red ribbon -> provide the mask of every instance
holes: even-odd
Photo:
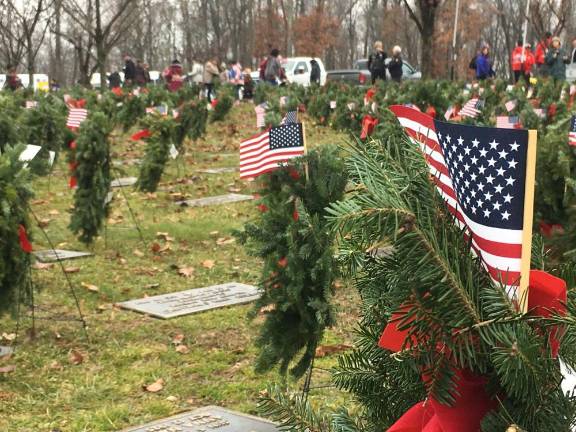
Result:
[[[74,161],[69,163],[69,168],[71,176],[69,180],[69,187],[72,189],[76,187],[77,185],[77,177],[75,176],[75,172],[78,165],[78,162]]]
[[[211,101],[211,107],[214,108],[217,106],[218,102],[218,101],[219,100],[215,99]]]
[[[496,407],[496,401],[490,398],[485,389],[486,381],[485,377],[475,375],[466,370],[456,370],[457,396],[455,402],[452,406],[443,405],[431,397],[428,401],[419,403],[406,412],[387,432],[446,432],[479,431],[481,421],[488,412]],[[565,281],[540,270],[531,270],[530,277],[528,303],[529,313],[537,316],[548,317],[554,312],[561,314],[566,314],[567,289]],[[384,330],[379,343],[380,347],[396,352],[401,350],[408,335],[408,330],[399,330],[399,320],[407,313],[407,307],[402,307],[392,318]],[[556,358],[559,348],[558,329],[551,329],[549,333],[551,353]],[[425,382],[427,377],[422,377]]]
[[[546,222],[540,220],[539,224],[540,232],[544,237],[549,238],[553,236],[555,234],[562,234],[564,233],[564,229],[562,225],[560,224],[550,224]]]
[[[111,90],[113,94],[119,97],[123,96],[123,92],[121,88],[119,87],[113,87]]]
[[[135,133],[131,136],[131,140],[136,141],[142,140],[143,139],[148,138],[152,135],[150,131],[148,129],[144,129],[140,131]]]
[[[24,225],[20,224],[18,230],[19,239],[21,248],[24,252],[29,253],[33,252],[33,248],[28,238],[27,234],[26,229]]]
[[[365,139],[373,133],[375,126],[379,123],[378,119],[367,114],[363,117],[362,122],[362,128],[360,137],[363,141]]]
[[[372,101],[376,93],[376,89],[374,88],[369,88],[364,97],[364,101],[366,105],[367,104]]]

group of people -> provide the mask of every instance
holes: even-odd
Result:
[[[561,81],[566,79],[566,68],[568,64],[576,64],[576,37],[572,42],[572,50],[569,56],[564,49],[560,38],[547,32],[544,39],[538,43],[533,53],[531,43],[525,43],[519,39],[516,46],[512,51],[510,61],[515,83],[522,79],[528,81],[532,76],[537,75],[541,77],[549,77]],[[490,56],[490,47],[485,43],[479,52],[470,63],[470,69],[474,70],[476,79],[483,80],[494,77],[495,75]]]
[[[235,88],[235,93],[236,99],[253,99],[254,84],[250,76],[251,72],[250,68],[243,69],[241,64],[236,60],[230,60],[227,64],[219,63],[218,58],[214,56],[204,64],[204,69],[202,78],[204,86],[204,94],[210,104],[215,99],[215,81],[231,83]]]
[[[370,71],[373,85],[378,80],[387,80],[387,76],[389,73],[391,79],[396,82],[401,82],[403,75],[403,61],[401,56],[402,50],[400,46],[394,46],[392,50],[392,56],[389,58],[384,50],[382,41],[376,41],[374,45],[374,52],[368,57],[368,70]]]

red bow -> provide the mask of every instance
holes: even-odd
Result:
[[[119,87],[113,87],[111,90],[113,94],[119,97],[121,97],[123,94],[123,92],[121,88]]]
[[[148,138],[152,135],[150,131],[148,129],[144,129],[140,131],[135,133],[131,136],[131,140],[136,141]]]
[[[367,114],[363,117],[362,122],[362,128],[360,137],[363,141],[365,139],[373,133],[375,126],[379,123],[378,119]]]
[[[417,404],[405,413],[387,432],[448,432],[479,431],[482,419],[488,412],[496,407],[496,401],[490,398],[485,389],[486,377],[477,376],[466,370],[456,370],[457,395],[454,406],[447,406],[440,403],[433,398]],[[553,311],[560,314],[566,314],[567,289],[565,281],[540,270],[531,270],[530,277],[528,303],[528,308],[531,314],[546,317],[551,315]],[[386,327],[379,342],[379,346],[396,352],[401,350],[409,330],[398,330],[399,320],[407,313],[406,308],[401,308],[392,318],[390,323]],[[557,338],[558,330],[553,328],[549,334],[552,355],[556,358],[559,348],[559,342]]]
[[[376,93],[376,89],[372,88],[370,88],[366,93],[364,97],[364,102],[366,106],[372,100]]]
[[[69,182],[69,187],[72,189],[76,187],[77,185],[77,177],[75,176],[75,172],[78,165],[78,162],[74,161],[69,163],[69,168],[71,176]]]
[[[26,229],[24,225],[20,224],[18,230],[19,239],[21,248],[24,252],[29,253],[31,253],[33,250],[32,246],[28,238],[27,234]]]

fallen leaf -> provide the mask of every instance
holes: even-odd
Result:
[[[34,200],[30,203],[33,205],[40,205],[45,204],[49,201],[42,199],[37,199],[39,200]]]
[[[206,260],[202,262],[202,265],[204,268],[211,269],[215,266],[215,261],[211,260]]]
[[[172,402],[177,402],[178,400],[179,399],[175,396],[170,396],[166,398],[167,401]]]
[[[92,292],[99,292],[99,290],[98,286],[92,284],[84,283],[86,282],[81,282],[81,286]]]
[[[38,261],[32,265],[33,270],[34,269],[41,270],[49,269],[53,268],[54,264],[52,263],[42,263]]]
[[[172,343],[176,345],[180,345],[183,341],[185,337],[184,334],[179,333],[174,336],[172,340]]]
[[[161,247],[159,243],[155,242],[151,245],[151,251],[154,253],[158,253],[161,249]]]
[[[83,363],[84,361],[84,355],[78,351],[76,350],[71,350],[68,356],[69,362],[75,365],[79,365]]]
[[[46,228],[52,220],[53,219],[44,218],[46,219],[41,219],[37,221],[37,225],[41,228]]]
[[[52,370],[63,370],[63,366],[57,361],[53,361],[48,367]]]
[[[0,370],[0,374],[5,374],[13,372],[16,370],[16,366],[14,365],[7,365],[9,366],[1,367]]]
[[[275,304],[270,304],[261,308],[260,307],[259,313],[264,314],[271,312],[277,309]]]
[[[16,338],[16,333],[2,333],[1,338],[2,339],[8,341],[14,341]]]
[[[164,388],[165,381],[161,378],[159,379],[153,383],[146,386],[145,385],[145,390],[152,393],[156,393],[160,391]]]
[[[193,278],[195,270],[194,267],[179,267],[178,270],[178,274],[185,277],[189,278]]]
[[[157,232],[156,235],[157,238],[168,242],[174,241],[174,238],[169,236],[169,233],[165,232]]]
[[[326,356],[342,352],[352,348],[352,345],[342,344],[338,344],[334,345],[321,345],[317,347],[316,352],[316,357],[319,358],[326,357]]]
[[[236,188],[232,187],[227,190],[232,193],[237,193],[242,191],[242,189],[240,188]]]
[[[56,216],[60,214],[61,213],[57,210],[55,209],[50,211],[49,210],[48,215],[52,216]]]
[[[236,239],[232,237],[224,237],[222,238],[218,238],[216,242],[217,245],[226,245],[230,244],[235,243]]]
[[[187,354],[189,352],[189,348],[185,345],[179,345],[175,348],[176,352],[183,354]]]
[[[213,231],[209,233],[210,236],[215,237],[219,235],[219,231]]]
[[[145,254],[139,250],[137,249],[136,248],[133,252],[134,255],[138,257],[144,257]]]
[[[65,273],[76,273],[80,272],[80,267],[65,267],[64,270]]]

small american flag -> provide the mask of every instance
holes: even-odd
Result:
[[[38,106],[38,102],[37,101],[33,101],[27,100],[25,103],[25,108],[28,109],[33,109],[37,107]]]
[[[280,107],[285,107],[288,102],[288,97],[286,96],[281,96],[279,99],[279,103]]]
[[[254,109],[256,113],[256,126],[257,128],[261,128],[265,127],[266,123],[265,124],[265,119],[267,104],[263,103],[263,104],[256,105]]]
[[[146,114],[152,114],[156,112],[154,111],[156,111],[154,107],[146,107],[145,110]]]
[[[410,108],[414,109],[418,111],[422,111],[420,109],[417,105],[411,103],[408,103],[404,104],[404,106]]]
[[[281,125],[285,125],[293,123],[297,123],[297,111],[288,111],[282,120],[281,123]]]
[[[517,100],[512,100],[505,103],[505,106],[508,112],[510,112],[516,108],[517,104]]]
[[[69,108],[69,112],[67,120],[66,126],[71,129],[75,129],[79,128],[81,124],[87,117],[88,113],[87,109],[81,108]]]
[[[571,119],[570,125],[569,140],[569,145],[574,146],[576,146],[576,115],[573,115]]]
[[[455,107],[452,104],[447,110],[444,115],[444,117],[446,120],[450,120],[455,113],[456,111]]]
[[[496,119],[496,128],[509,129],[516,129],[520,128],[520,121],[518,116],[497,116]]]
[[[546,113],[544,109],[542,108],[536,108],[535,107],[534,112],[539,118],[544,119],[546,118]]]
[[[305,154],[304,137],[304,131],[301,123],[293,123],[273,128],[246,140],[240,142],[240,178],[253,178],[280,167],[282,163],[299,156]]]
[[[522,269],[523,247],[523,238],[524,230],[532,230],[531,221],[524,221],[525,198],[534,186],[534,180],[527,179],[528,149],[528,131],[519,129],[499,129],[448,123],[435,120],[429,116],[405,107],[396,105],[391,108],[411,140],[421,148],[437,189],[455,218],[455,222],[470,236],[472,248],[482,261],[493,280],[508,287],[516,286]],[[532,209],[528,209],[527,214],[531,214]]]
[[[484,105],[484,101],[477,98],[472,98],[463,106],[460,112],[460,117],[466,117],[475,118],[481,113],[481,109]]]

